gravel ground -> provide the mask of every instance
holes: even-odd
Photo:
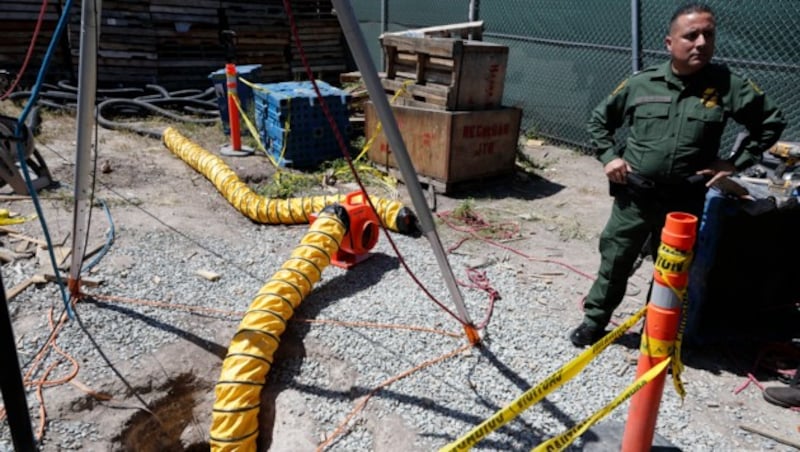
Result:
[[[508,184],[511,194],[441,199],[439,212],[475,198],[476,210],[522,226],[518,235],[503,248],[472,240],[447,255],[458,281],[467,282],[469,267],[485,276],[485,283],[499,294],[479,346],[442,358],[468,345],[460,324],[426,295],[407,273],[401,259],[445,309],[455,310],[428,241],[391,234],[403,258],[398,257],[383,234],[368,260],[347,271],[330,265],[284,332],[262,395],[261,442],[266,451],[330,450],[335,451],[431,451],[456,440],[579,354],[565,336],[581,319],[580,304],[597,264],[596,239],[607,214],[608,199],[594,160],[565,149],[541,146],[532,150],[541,166],[536,177],[516,177]],[[254,295],[284,262],[306,232],[308,226],[256,225],[234,211],[211,185],[154,141],[101,130],[102,164],[113,169],[100,175],[100,196],[107,199],[116,224],[114,244],[87,276],[103,283],[83,290],[89,295],[76,305],[77,318],[67,321],[57,334],[57,344],[74,362],[52,350],[41,363],[34,359],[50,337],[50,315],[56,319],[64,311],[59,288],[53,283],[31,285],[9,302],[20,364],[32,378],[51,382],[43,388],[45,416],[33,385],[28,386],[27,399],[35,432],[46,419],[40,450],[206,451],[214,388],[230,340]],[[798,442],[798,413],[766,404],[754,384],[743,387],[753,362],[737,349],[707,350],[687,354],[684,381],[688,394],[683,404],[668,381],[664,389],[656,433],[679,449],[689,451],[723,451],[796,450],[740,428],[745,425]],[[639,327],[634,328],[574,378],[476,445],[479,450],[528,450],[592,415],[634,381]],[[57,180],[71,180],[74,128],[68,117],[44,122],[49,142],[42,149]],[[628,403],[623,403],[568,449],[573,450],[617,450],[603,443],[627,420]],[[3,284],[9,289],[50,267],[44,256],[18,259],[2,266]],[[613,319],[618,323],[637,311],[653,270],[646,263],[631,281],[629,295]],[[62,194],[45,202],[46,218],[60,240],[71,230],[71,210]],[[464,286],[460,288],[472,320],[480,325],[491,308],[487,291]],[[446,248],[456,245],[464,235],[440,223],[439,231]],[[97,213],[88,243],[104,240],[108,226]],[[0,451],[13,450],[7,419],[0,422]],[[38,223],[32,221],[18,227],[26,236],[42,239]],[[260,164],[248,157],[233,167],[238,174],[251,164],[262,179]],[[0,235],[4,247],[15,249],[25,240]],[[5,207],[29,215],[30,204],[7,203]],[[213,271],[221,276],[215,282],[198,276],[197,271]]]
[[[436,450],[465,433],[580,353],[565,338],[568,328],[580,321],[578,288],[569,298],[547,278],[526,278],[533,265],[546,272],[548,265],[532,263],[504,250],[471,243],[449,257],[458,280],[465,280],[466,268],[476,265],[499,295],[487,327],[482,330],[482,344],[406,376],[376,392],[343,433],[335,437],[327,450]],[[299,318],[425,327],[438,332],[415,331],[369,326],[292,322],[283,339],[304,349],[280,353],[268,386],[283,389],[275,401],[278,419],[301,417],[305,424],[290,447],[277,443],[279,424],[274,428],[272,450],[310,450],[332,434],[362,398],[388,379],[464,346],[467,341],[436,332],[461,333],[460,326],[417,288],[383,236],[368,261],[348,271],[331,266],[295,315]],[[86,292],[238,312],[245,310],[254,292],[277,269],[305,232],[306,227],[252,226],[235,238],[210,242],[171,232],[145,233],[120,228],[118,235],[136,246],[112,247],[92,277],[104,280],[103,286]],[[80,359],[80,379],[86,386],[119,392],[120,383],[78,324],[82,324],[113,362],[129,376],[166,345],[176,341],[209,342],[224,347],[237,322],[236,316],[191,314],[177,309],[98,301],[77,304],[80,322],[68,322],[57,338],[61,348]],[[479,444],[481,450],[528,450],[594,413],[634,380],[636,338],[612,346],[575,378]],[[710,414],[734,423],[748,417],[746,407],[717,402],[721,391],[731,391],[702,376],[705,371],[689,368],[684,378],[694,403],[684,406],[667,383],[658,420],[658,432],[681,450],[794,450],[746,432],[716,429]],[[10,304],[21,362],[28,364],[46,339],[48,309],[62,310],[56,284],[30,289]],[[81,420],[80,408],[60,408],[50,414],[42,450],[125,449],[90,417]],[[392,234],[407,264],[444,307],[453,308],[427,241]],[[466,306],[476,322],[483,320],[489,305],[486,291],[462,288]],[[5,286],[12,287],[31,273],[32,258],[4,267]],[[614,410],[603,422],[625,424],[627,403]],[[225,276],[215,282],[199,279],[194,272],[208,268]],[[0,429],[0,450],[12,450],[7,422]],[[594,438],[593,432],[575,442],[568,450],[579,450]],[[36,424],[39,404],[32,392],[27,398]],[[742,397],[760,397],[758,393],[745,391]],[[482,256],[468,250],[485,250]],[[188,429],[202,429],[202,422]],[[147,390],[136,388],[148,399]]]

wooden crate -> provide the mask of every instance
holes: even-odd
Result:
[[[431,178],[441,183],[445,191],[455,183],[463,182],[506,174],[513,172],[520,127],[521,109],[506,107],[490,110],[466,111],[447,111],[401,106],[392,106],[393,112],[411,160],[418,175]],[[380,166],[397,168],[397,163],[383,131],[376,135],[376,128],[379,121],[373,102],[366,102],[365,107],[365,130],[367,141],[374,139],[368,151],[368,158]]]
[[[395,104],[447,110],[472,110],[495,109],[501,106],[509,51],[507,46],[480,41],[433,37],[418,37],[387,33],[380,37],[386,58],[385,77],[380,80],[388,95],[400,94]]]

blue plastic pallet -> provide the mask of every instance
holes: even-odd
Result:
[[[267,116],[280,117],[284,115],[298,115],[321,113],[321,107],[319,103],[319,99],[310,82],[283,82],[270,84],[260,84],[254,92],[254,98],[262,115]],[[317,85],[331,113],[336,114],[346,113],[351,96],[346,92],[333,87],[320,80]]]
[[[295,100],[291,101],[279,106],[275,103],[270,103],[266,100],[262,99],[256,99],[255,103],[256,117],[256,121],[262,121],[266,119],[283,122],[287,120],[298,122],[302,122],[325,118],[324,112],[322,108],[319,104],[311,105],[305,103],[305,99]],[[328,109],[334,117],[349,116],[347,104],[341,104],[338,96],[325,100]]]
[[[322,107],[318,104],[311,105],[305,102],[307,99],[294,100],[285,102],[282,100],[273,100],[257,98],[255,102],[256,120],[262,122],[268,119],[274,121],[286,122],[287,120],[302,123],[308,121],[322,120],[325,116]],[[345,117],[349,117],[348,104],[341,104],[341,97],[331,97],[324,100],[328,108],[334,118]],[[349,101],[349,97],[344,100]]]
[[[324,162],[338,158],[343,156],[335,142],[329,142],[327,143],[287,143],[287,149],[281,158],[282,146],[269,147],[267,151],[277,162],[279,166],[299,169],[316,167]]]
[[[269,153],[279,160],[279,165],[299,168],[316,166],[325,161],[341,157],[342,154],[335,136],[311,82],[283,82],[260,85],[254,92],[256,124],[260,135]],[[349,114],[348,107],[351,97],[348,93],[333,87],[324,82],[318,81],[317,85],[330,112],[346,143],[350,135]],[[279,157],[283,150],[283,158]]]
[[[266,145],[269,153],[278,159],[283,151],[283,158],[278,162],[283,167],[305,168],[314,167],[325,161],[343,157],[338,143],[333,135],[317,136],[305,133],[290,133],[284,135],[282,129],[272,129],[277,134],[271,135],[261,135]]]

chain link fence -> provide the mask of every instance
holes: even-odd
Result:
[[[517,106],[524,110],[522,126],[525,133],[585,150],[590,148],[586,122],[592,109],[640,64],[642,68],[662,62],[668,58],[664,42],[669,20],[675,8],[683,2],[658,0],[609,0],[603,1],[565,0],[353,0],[353,6],[377,66],[382,68],[382,52],[378,38],[381,32],[465,22],[471,19],[484,21],[484,40],[509,46],[509,56],[503,104]],[[717,48],[715,61],[726,64],[735,72],[751,79],[780,105],[790,122],[782,140],[800,141],[800,86],[796,81],[800,75],[800,47],[794,43],[800,33],[800,1],[707,0],[717,15]],[[723,138],[723,150],[731,146],[739,127],[730,122]],[[637,47],[641,57],[637,60],[634,56]],[[638,7],[638,15],[631,13]]]

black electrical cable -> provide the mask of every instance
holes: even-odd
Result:
[[[135,113],[141,115],[150,112],[180,122],[186,122],[200,124],[212,125],[219,122],[219,117],[207,118],[201,118],[173,112],[156,104],[164,104],[173,106],[182,105],[186,108],[190,106],[208,106],[208,102],[194,99],[177,98],[155,99],[149,101],[142,101],[134,99],[108,99],[97,105],[97,123],[105,128],[113,130],[128,130],[146,136],[158,139],[162,138],[163,128],[156,130],[148,129],[129,123],[111,120],[105,116],[116,113],[113,117],[117,117],[123,113]]]
[[[214,86],[204,90],[196,89],[185,89],[171,92],[162,86],[148,83],[144,88],[129,87],[97,90],[97,124],[111,130],[124,130],[160,140],[163,131],[145,128],[138,123],[119,120],[124,117],[140,117],[161,116],[177,122],[211,125],[219,124],[219,105],[217,101]],[[56,85],[43,84],[43,89],[37,99],[37,106],[58,110],[77,111],[78,88],[60,80]],[[16,91],[8,97],[13,101],[19,103],[25,102],[31,95],[31,91]]]

